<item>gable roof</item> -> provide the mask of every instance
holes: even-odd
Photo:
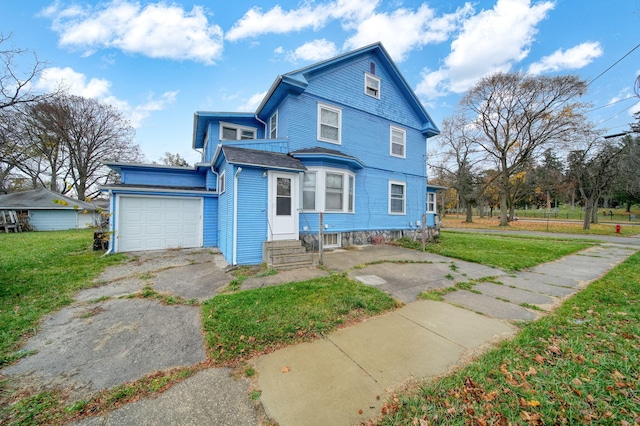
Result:
[[[421,120],[423,126],[422,131],[428,138],[440,133],[437,127],[412,89],[404,78],[386,50],[381,43],[379,42],[337,56],[282,75],[277,77],[256,111],[256,116],[260,116],[264,110],[268,111],[272,109],[286,96],[291,93],[300,94],[305,90],[308,84],[308,77],[329,68],[364,55],[374,55],[387,68],[393,81],[404,94],[409,105]]]
[[[89,203],[68,197],[44,188],[37,189],[0,195],[0,209],[25,210],[84,210],[95,211],[96,207]]]
[[[289,170],[301,171],[305,171],[306,167],[297,159],[287,154],[265,151],[243,148],[228,146],[222,146],[221,150],[229,163],[239,165],[261,167]]]

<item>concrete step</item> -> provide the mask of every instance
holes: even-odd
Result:
[[[276,247],[280,248],[285,247],[292,247],[301,246],[301,241],[296,239],[294,240],[286,240],[268,241],[264,242],[264,246],[267,247],[275,248]]]
[[[287,247],[289,246],[266,248],[268,255],[273,256],[283,255],[298,254],[302,254],[306,253],[306,249],[300,245],[296,247]]]
[[[313,257],[312,253],[303,253],[301,254],[273,255],[270,259],[271,263],[274,267],[278,267],[280,265],[284,265],[296,263],[305,263],[309,266],[312,262]]]

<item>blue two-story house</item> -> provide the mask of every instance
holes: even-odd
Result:
[[[230,264],[257,264],[264,260],[265,241],[301,241],[308,249],[322,244],[326,248],[370,243],[373,236],[387,240],[413,234],[422,228],[423,215],[427,213],[427,225],[434,226],[434,212],[427,201],[427,139],[438,134],[438,129],[382,45],[377,43],[277,77],[275,81],[254,113],[195,112],[192,147],[202,153],[202,161],[191,168],[185,167],[114,163],[107,165],[120,173],[121,183],[102,188],[111,194],[111,251],[131,251],[187,247],[218,247]]]

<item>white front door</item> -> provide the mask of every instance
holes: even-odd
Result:
[[[275,240],[298,239],[298,185],[299,175],[294,173],[269,172],[269,240]]]

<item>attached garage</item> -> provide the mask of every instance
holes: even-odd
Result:
[[[115,231],[115,238],[116,251],[120,252],[202,247],[203,223],[203,199],[198,197],[118,195],[116,200],[117,220]]]

